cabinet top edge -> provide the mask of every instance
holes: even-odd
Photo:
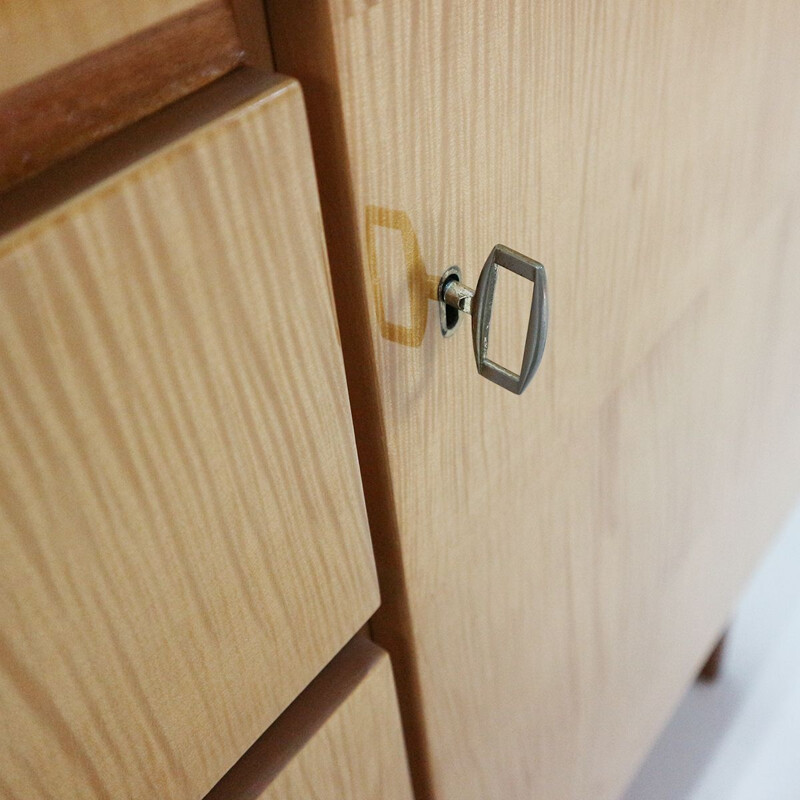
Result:
[[[236,117],[238,112],[247,111],[301,90],[296,80],[280,74],[242,66],[204,88],[137,122],[0,195],[0,245],[11,236],[49,217],[82,195],[98,190],[104,183],[118,179],[130,171],[136,169],[200,131]],[[260,96],[260,103],[251,103]]]

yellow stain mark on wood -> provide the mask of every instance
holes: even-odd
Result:
[[[436,279],[428,275],[420,254],[418,241],[409,217],[405,212],[376,206],[366,205],[366,245],[368,266],[376,311],[382,338],[410,347],[420,347],[424,338],[427,321],[427,304],[429,299],[436,299]],[[411,312],[411,325],[403,325],[388,321],[375,240],[376,226],[397,230],[401,233]]]

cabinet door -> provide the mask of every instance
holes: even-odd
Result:
[[[361,626],[378,601],[302,99],[297,83],[242,72],[143,125],[2,201],[5,221],[83,180],[82,170],[126,160],[127,147],[163,139],[156,151],[137,158],[0,239],[0,717],[0,793],[5,797],[201,798]]]
[[[421,796],[445,800],[477,798],[613,798],[620,792],[728,618],[738,591],[799,489],[800,416],[795,409],[800,385],[800,270],[800,84],[796,50],[800,6],[787,0],[737,0],[733,3],[593,2],[400,2],[268,0],[277,65],[306,85],[334,275],[384,600],[373,630],[396,659],[401,698],[421,754],[415,773]],[[549,276],[551,327],[544,362],[526,393],[517,397],[477,376],[468,331],[444,340],[430,291],[446,268],[459,264],[470,286],[496,242],[544,262]],[[518,363],[530,301],[510,277],[500,278],[489,357]]]
[[[413,800],[389,655],[360,635],[350,642],[219,783],[204,800],[377,800]]]

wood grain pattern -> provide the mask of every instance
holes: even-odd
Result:
[[[413,800],[391,667],[387,653],[359,635],[339,654],[215,787],[205,800],[344,800]]]
[[[300,90],[295,82],[251,75],[251,93],[227,112],[157,149],[0,239],[0,604],[0,796],[11,798],[79,797],[200,798],[358,629],[379,603],[329,284],[316,188]],[[200,100],[196,97],[161,113],[162,124],[183,131]],[[241,74],[213,88],[218,95],[242,94]],[[142,142],[135,131],[105,146],[116,151]]]
[[[800,269],[800,149],[800,78],[795,51],[800,9],[789,1],[678,4],[654,2],[423,3],[269,0],[268,9],[276,66],[301,78],[308,98],[340,319],[383,599],[372,629],[395,663],[419,798],[612,798],[618,795],[727,620],[736,594],[800,487],[800,423],[795,400],[800,392]],[[529,254],[548,266],[552,326],[541,371],[523,398],[515,397],[476,376],[468,334],[442,340],[432,302],[419,348],[382,338],[380,321],[413,326],[420,281],[458,263],[470,284],[497,241]],[[386,307],[377,309],[366,254],[369,206],[408,216],[424,267],[407,263],[400,240],[376,262]],[[501,352],[525,329],[525,301],[496,310],[492,325]]]
[[[245,59],[245,47],[240,39],[231,9],[224,0],[209,0],[100,50],[92,52],[0,94],[0,124],[3,146],[0,150],[0,190],[30,176],[205,85],[231,70]],[[39,45],[29,40],[26,47],[35,54]],[[81,4],[74,4],[73,13],[77,14]],[[67,19],[61,24],[69,28]]]

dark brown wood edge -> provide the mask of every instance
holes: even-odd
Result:
[[[387,654],[368,639],[359,635],[350,641],[219,781],[204,800],[255,800],[357,688],[368,674]]]
[[[274,70],[274,64],[268,35],[266,18],[263,0],[228,0],[232,9],[240,41],[244,50],[244,64],[266,70]]]
[[[90,54],[0,95],[0,129],[2,140],[0,151],[0,191],[36,173],[106,136],[213,81],[243,62],[245,55],[231,9],[226,0],[209,0],[196,7],[103,49]]]
[[[389,652],[393,665],[413,785],[417,800],[432,798],[432,784],[418,670],[388,459],[374,356],[372,352],[367,292],[360,266],[362,259],[350,172],[331,18],[327,3],[316,0],[267,0],[266,8],[270,39],[276,68],[299,79],[305,95],[343,353],[361,471],[382,602],[369,624],[374,640]]]
[[[56,210],[59,206],[153,153],[190,134],[201,126],[246,103],[256,96],[287,80],[285,76],[246,67],[236,70],[201,90],[93,145],[76,156],[58,164],[0,195],[0,235],[4,235],[46,213]]]

